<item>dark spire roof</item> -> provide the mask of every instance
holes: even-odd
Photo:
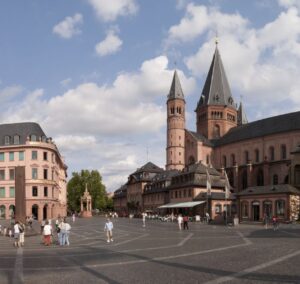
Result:
[[[239,125],[243,125],[248,123],[247,116],[246,118],[246,113],[243,106],[242,102],[241,101],[238,109],[237,118],[237,124]]]
[[[203,105],[217,105],[228,106],[236,109],[234,101],[231,92],[230,88],[219,52],[216,44],[216,47],[212,62],[207,76],[197,108]]]
[[[170,90],[168,96],[168,100],[175,99],[180,99],[184,100],[184,95],[181,86],[179,78],[176,69],[173,76],[173,78]]]

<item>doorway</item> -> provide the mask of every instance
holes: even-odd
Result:
[[[254,221],[259,221],[260,219],[260,207],[258,202],[256,202],[252,204],[253,220]]]
[[[33,205],[32,208],[32,214],[34,219],[38,220],[38,216],[39,218],[38,213],[38,205]]]

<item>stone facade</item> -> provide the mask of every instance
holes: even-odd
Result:
[[[39,220],[46,218],[54,218],[59,215],[66,216],[66,171],[67,167],[56,146],[51,138],[47,138],[38,124],[32,123],[17,123],[15,124],[0,125],[0,139],[2,139],[0,146],[0,217],[8,219],[13,217],[15,209],[15,167],[20,166],[25,168],[25,192],[26,216],[34,215]]]

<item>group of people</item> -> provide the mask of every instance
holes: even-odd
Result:
[[[271,219],[268,214],[265,214],[264,217],[264,225],[267,230],[270,223],[272,223],[272,224],[274,232],[276,230],[278,230],[279,226],[278,218],[275,216],[274,215]]]
[[[19,247],[24,246],[25,240],[25,224],[19,221],[17,221],[10,227],[6,227],[5,225],[2,229],[2,225],[0,225],[0,234],[4,236],[13,237],[14,239],[14,245],[15,247]]]
[[[51,243],[55,242],[55,233],[57,237],[57,241],[60,246],[70,245],[69,237],[71,228],[71,226],[67,220],[66,218],[57,218],[55,222],[55,231],[52,225],[52,221],[50,220],[43,220],[41,224],[41,233],[43,236],[43,241],[45,246],[49,246],[52,244]]]

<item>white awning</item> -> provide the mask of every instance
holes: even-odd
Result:
[[[205,203],[207,201],[195,201],[191,202],[187,202],[175,203],[171,203],[163,205],[157,208],[160,208],[158,209],[171,208],[189,208],[194,207],[201,204]]]

